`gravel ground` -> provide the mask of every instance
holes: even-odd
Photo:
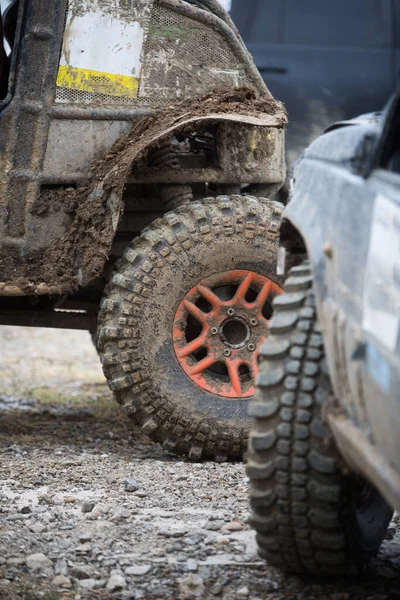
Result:
[[[248,513],[247,482],[242,464],[192,464],[167,453],[129,426],[114,404],[105,384],[95,351],[86,332],[79,332],[0,327],[2,358],[0,362],[0,449],[1,453],[0,526],[0,599],[50,600],[163,599],[246,599],[303,600],[400,599],[400,525],[394,519],[383,548],[363,577],[358,579],[329,581],[308,580],[286,575],[269,567],[257,557],[253,533],[245,522]]]

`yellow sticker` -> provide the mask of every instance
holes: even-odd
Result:
[[[138,95],[139,79],[135,77],[131,76],[113,74],[99,71],[60,65],[57,78],[57,86],[70,89],[78,90],[84,92],[103,94],[116,97],[135,99]]]

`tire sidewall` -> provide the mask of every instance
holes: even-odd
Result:
[[[190,416],[193,411],[200,414],[205,420],[210,419],[219,421],[223,427],[248,428],[248,405],[251,398],[237,399],[225,398],[204,390],[197,385],[185,374],[176,357],[172,341],[172,330],[177,308],[189,290],[203,279],[210,276],[232,270],[249,270],[268,277],[275,283],[282,285],[281,279],[276,276],[277,234],[267,234],[267,228],[270,224],[270,216],[266,207],[258,202],[258,215],[261,221],[265,223],[265,236],[259,235],[249,238],[247,229],[237,227],[230,235],[226,235],[220,226],[212,239],[207,239],[196,233],[190,237],[190,248],[181,244],[178,253],[171,240],[174,249],[152,273],[149,293],[142,306],[142,318],[139,325],[142,355],[141,361],[147,376],[151,381],[153,393],[157,396],[171,400]],[[155,237],[151,231],[144,239]],[[194,224],[187,222],[187,230]],[[160,220],[160,227],[162,230],[164,220]],[[140,240],[136,250],[140,251]]]

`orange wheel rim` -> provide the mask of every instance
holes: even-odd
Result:
[[[283,291],[279,286],[266,277],[248,270],[234,270],[210,276],[201,281],[188,292],[178,306],[175,316],[172,334],[175,355],[182,369],[191,380],[204,390],[226,398],[247,398],[254,395],[254,386],[258,370],[257,358],[260,345],[265,341],[272,312],[272,299]]]

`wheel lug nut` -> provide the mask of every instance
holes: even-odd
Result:
[[[233,316],[235,312],[233,308],[228,308],[227,313],[229,316]]]
[[[251,320],[250,318],[250,322],[251,326],[256,326],[258,324],[258,320],[256,318],[252,318]]]
[[[218,331],[217,327],[212,327],[210,331],[212,335],[217,335]]]
[[[226,357],[230,356],[231,354],[231,350],[227,348],[226,347],[223,351],[223,355]]]
[[[247,347],[250,352],[253,352],[256,348],[255,344],[253,343],[249,343]]]

